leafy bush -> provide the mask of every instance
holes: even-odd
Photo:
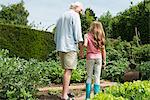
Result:
[[[121,52],[118,51],[112,48],[107,48],[106,51],[107,55],[107,59],[110,61],[117,60],[121,58],[122,58],[122,56]]]
[[[123,76],[125,72],[125,70],[126,70],[128,66],[128,62],[127,59],[120,58],[120,60],[114,61],[110,63],[112,64],[107,64],[106,69],[102,71],[104,72],[101,72],[106,74],[102,76],[103,78],[112,80],[113,81],[123,82]]]
[[[141,79],[144,80],[150,80],[150,61],[146,61],[148,62],[143,62],[139,65],[138,66],[139,71],[142,75]]]
[[[80,82],[85,82],[86,78],[86,70],[85,69],[86,59],[82,59],[78,61],[78,65],[76,70],[73,70],[73,73],[71,77],[71,82],[75,82],[73,83]]]
[[[111,29],[111,35],[113,38],[117,38],[117,37],[121,36],[122,41],[123,40],[132,41],[133,37],[135,34],[135,27],[137,27],[140,34],[140,39],[142,44],[148,44],[150,43],[149,38],[149,20],[150,10],[147,9],[145,5],[147,1],[147,5],[150,5],[149,0],[143,0],[145,1],[143,1],[137,5],[133,6],[128,9],[124,10],[126,11],[121,12],[116,16],[112,18],[111,25],[112,25],[111,27],[112,31]]]
[[[129,51],[130,53],[131,44],[129,42],[123,41],[119,38],[117,39],[107,39],[107,40],[106,44],[107,42],[106,47],[107,58],[109,61],[118,60],[121,58],[128,58],[130,55]]]
[[[123,98],[124,97],[116,97],[110,94],[100,93],[98,95],[94,96],[95,97],[91,99],[94,100],[128,100]]]
[[[108,99],[113,100],[150,100],[150,81],[134,81],[133,83],[129,82],[125,82],[124,84],[118,84],[115,86],[105,88],[104,93],[102,92],[98,93],[100,94],[95,95],[93,99],[91,100],[110,100]]]
[[[110,87],[105,89],[105,93],[110,94],[111,94],[116,97],[120,97],[121,96],[126,99],[131,100],[149,100],[150,98],[150,81],[134,81],[133,83],[129,82],[125,82],[124,84],[118,84],[120,85]]]
[[[45,69],[45,71],[49,72],[45,75],[49,76],[46,78],[50,79],[50,82],[55,83],[62,83],[63,77],[63,73],[64,71],[61,66],[59,62],[52,61],[48,62],[45,62],[49,64],[48,67],[49,65],[48,69]]]
[[[5,57],[8,51],[6,51],[2,50],[0,54],[1,54],[0,59],[0,76],[1,74],[0,81],[0,98],[3,99],[22,99],[31,99],[35,98],[33,96],[36,92],[36,84],[35,84],[38,79],[39,81],[39,74],[37,73],[39,70],[39,69],[34,62],[28,62],[25,60],[17,58],[11,58]],[[35,70],[36,67],[36,72]],[[3,55],[4,53],[4,57]]]
[[[107,79],[114,81],[118,81],[123,82],[123,76],[126,69],[130,69],[128,67],[129,63],[132,63],[136,65],[141,65],[141,62],[145,62],[150,61],[150,46],[149,44],[143,45],[138,46],[136,43],[130,42],[122,41],[119,37],[116,41],[116,39],[107,39],[106,46],[107,60],[106,58],[107,62],[106,70],[103,70],[102,73],[102,78]],[[146,79],[148,79],[149,75],[147,72],[149,71],[149,67],[147,67],[150,64],[145,64],[147,65],[142,65],[146,67],[142,67],[144,69],[139,69],[141,73],[145,73],[147,74],[143,74],[143,78]],[[136,68],[137,72],[138,70],[138,68]],[[144,71],[145,69],[145,72]]]
[[[150,44],[146,44],[148,45],[143,45],[139,47],[133,47],[132,51],[133,53],[132,54],[136,62],[140,62],[138,63],[145,61],[150,61],[150,51],[149,47],[150,49]]]
[[[0,76],[1,74],[0,81],[0,99],[11,99],[9,100],[16,99],[14,100],[18,99],[18,100],[22,99],[26,100],[29,99],[31,100],[36,98],[35,96],[37,92],[37,87],[42,86],[48,85],[50,83],[62,83],[63,75],[63,70],[60,64],[60,62],[56,62],[53,60],[41,62],[35,59],[30,59],[29,61],[15,57],[11,58],[8,57],[8,50],[0,50]],[[85,77],[84,65],[85,63],[83,59],[77,67],[77,70],[74,70],[73,73],[71,81],[74,82],[83,82]]]

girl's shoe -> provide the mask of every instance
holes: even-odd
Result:
[[[100,92],[100,85],[94,84],[94,95]]]
[[[86,84],[86,99],[84,100],[90,100],[91,88],[91,84],[87,83]]]

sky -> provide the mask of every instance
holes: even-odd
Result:
[[[28,10],[29,14],[29,15],[28,19],[29,23],[33,23],[36,25],[36,29],[40,30],[44,30],[48,28],[48,31],[51,31],[55,25],[57,21],[57,20],[61,14],[69,9],[70,4],[77,1],[81,2],[83,5],[85,11],[86,8],[90,8],[93,10],[97,17],[101,17],[100,16],[108,11],[114,16],[118,13],[127,9],[131,6],[130,2],[132,1],[133,3],[133,5],[135,5],[141,1],[143,1],[144,0],[23,0],[25,4],[25,8]],[[0,5],[2,4],[7,6],[8,5],[20,2],[22,0],[0,0]]]

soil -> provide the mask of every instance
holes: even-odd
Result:
[[[39,98],[37,99],[42,100],[60,100],[60,97],[59,97],[55,95],[52,95],[44,94],[37,97]]]
[[[61,95],[61,91],[58,92],[57,90],[57,93],[53,92],[49,93],[51,92],[46,93],[48,92],[39,92],[41,93],[37,95],[39,95],[38,98],[40,100],[60,100]],[[75,95],[75,98],[73,99],[78,100],[84,100],[85,96],[85,90],[78,90],[80,89],[69,91]]]
[[[52,84],[48,87],[39,88],[38,98],[40,100],[60,100],[62,88],[62,85],[60,85]],[[84,100],[85,98],[85,83],[79,83],[75,84],[71,84],[70,89],[70,93],[73,93],[75,96],[74,100]],[[104,81],[106,82],[101,82],[101,87],[102,89],[108,86],[111,86],[117,84],[113,82]],[[91,97],[95,96],[93,94],[93,88],[92,90]]]

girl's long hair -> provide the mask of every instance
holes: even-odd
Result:
[[[100,48],[101,49],[105,47],[104,44],[105,46],[105,34],[103,28],[102,23],[97,21],[96,21],[92,22],[92,23],[90,27],[90,32],[93,33],[94,43],[94,44],[96,48]]]

